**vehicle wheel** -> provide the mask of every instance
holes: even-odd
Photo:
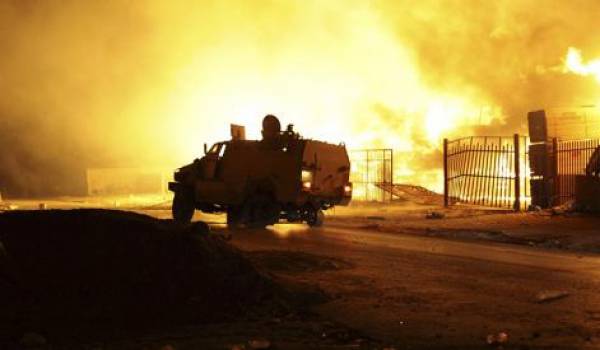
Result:
[[[172,206],[172,212],[173,218],[176,222],[181,223],[190,223],[195,210],[193,194],[188,191],[177,191],[174,196]]]
[[[324,219],[324,214],[322,210],[320,209],[309,208],[306,214],[306,220],[308,225],[312,227],[319,227],[323,225]]]
[[[242,216],[247,228],[264,228],[268,225],[272,225],[279,221],[279,217],[280,211],[279,206],[270,196],[262,194],[258,194],[249,198],[244,205]]]

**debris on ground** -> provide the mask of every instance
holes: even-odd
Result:
[[[562,215],[576,211],[576,207],[575,202],[576,201],[570,200],[558,206],[552,207],[551,210],[551,214],[555,216],[558,215]]]
[[[530,206],[529,204],[527,211],[532,212],[538,212],[542,211],[542,209],[539,205],[535,205],[531,204]]]
[[[570,294],[569,292],[562,290],[545,290],[538,293],[537,292],[535,299],[537,303],[545,303],[555,301],[569,296]]]
[[[486,337],[486,341],[488,345],[493,346],[500,346],[504,345],[508,342],[509,338],[509,335],[505,332],[500,332],[496,334],[490,334]]]
[[[25,330],[51,325],[57,329],[68,329],[74,325],[80,328],[139,326],[158,324],[162,322],[206,322],[219,321],[228,317],[239,317],[252,310],[268,313],[289,312],[290,294],[265,275],[259,272],[241,252],[216,235],[208,234],[206,225],[198,224],[182,226],[176,225],[170,220],[161,220],[135,213],[111,210],[80,209],[76,210],[11,211],[0,214],[0,241],[5,257],[0,260],[0,298],[3,302],[3,316],[0,322],[0,337],[20,335]]]
[[[403,201],[412,202],[423,205],[443,205],[443,195],[429,190],[425,187],[407,184],[394,184],[384,190],[389,192],[394,196],[394,200],[398,200]]]
[[[443,212],[435,211],[431,211],[426,214],[426,219],[441,219],[445,218],[445,214]]]

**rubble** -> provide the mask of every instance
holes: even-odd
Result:
[[[571,200],[566,202],[561,205],[557,206],[551,208],[551,214],[554,215],[563,215],[567,213],[575,212],[577,208],[575,202],[576,201]]]
[[[441,219],[445,218],[445,214],[441,212],[437,211],[431,211],[427,213],[426,216],[427,219]]]
[[[538,293],[537,292],[535,299],[537,303],[545,303],[555,301],[569,296],[570,294],[569,292],[562,290],[545,290]]]
[[[0,298],[3,302],[3,317],[0,321],[0,330],[24,323],[32,330],[43,324],[65,329],[76,324],[78,328],[107,326],[116,327],[161,322],[210,322],[233,316],[241,316],[253,308],[261,308],[262,312],[288,312],[289,294],[258,270],[243,254],[216,235],[207,234],[205,225],[174,225],[171,220],[160,220],[136,213],[111,210],[80,209],[76,210],[11,211],[0,214],[0,242],[4,248],[4,258],[0,259],[0,278]]]
[[[504,345],[508,342],[509,338],[509,335],[505,332],[500,332],[496,334],[490,334],[486,337],[486,341],[488,345],[493,346],[500,346]]]

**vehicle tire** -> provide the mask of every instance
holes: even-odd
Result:
[[[306,216],[306,220],[307,224],[311,227],[319,227],[323,225],[324,219],[324,214],[322,210],[320,209],[315,209],[311,207],[307,211]]]
[[[280,210],[279,205],[275,202],[271,196],[264,194],[255,194],[246,201],[243,208],[242,213],[243,220],[247,228],[264,228],[268,225],[272,225],[279,221]]]
[[[172,213],[174,221],[181,223],[190,223],[194,213],[195,209],[194,202],[193,193],[189,191],[177,191],[174,196],[172,206]]]

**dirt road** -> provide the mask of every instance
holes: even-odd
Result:
[[[371,219],[357,215],[383,215],[384,210],[375,208],[368,213],[358,208],[359,213],[346,216],[340,214],[320,229],[311,229],[301,224],[282,224],[263,230],[244,230],[232,232],[231,243],[247,253],[262,269],[284,282],[299,283],[319,287],[331,299],[312,308],[321,316],[318,320],[292,320],[273,327],[273,320],[227,325],[199,326],[185,331],[185,342],[168,331],[153,335],[159,345],[171,341],[177,349],[195,349],[200,344],[217,344],[217,348],[258,335],[272,339],[274,347],[282,349],[302,349],[308,343],[316,345],[308,348],[321,348],[319,340],[328,320],[358,331],[350,337],[366,336],[376,340],[366,344],[381,344],[399,349],[496,349],[487,344],[487,336],[504,332],[508,334],[508,342],[503,349],[575,349],[600,347],[600,255],[593,253],[598,245],[597,230],[599,219],[580,217],[552,217],[524,214],[479,215],[449,212],[444,220],[426,220],[422,212],[404,212]],[[228,235],[223,216],[197,214],[195,220],[208,221],[215,233]],[[563,298],[539,303],[538,293],[564,292]],[[159,218],[170,218],[169,210],[138,210]],[[112,346],[121,349],[138,349],[139,340],[131,339],[132,346]],[[564,250],[543,242],[560,240]],[[493,242],[496,236],[512,238],[506,243]],[[347,348],[333,342],[331,348]],[[359,346],[351,338],[348,346]],[[584,242],[587,249],[577,250]]]
[[[335,299],[316,308],[317,312],[325,317],[342,323],[399,348],[450,348],[463,349],[490,348],[485,339],[488,335],[506,332],[509,336],[508,348],[523,349],[556,348],[575,349],[600,346],[600,297],[596,294],[600,286],[600,257],[487,242],[482,243],[453,241],[445,239],[335,228],[310,229],[303,225],[279,225],[267,230],[235,232],[232,242],[245,251],[276,251],[275,258],[267,267],[275,275],[317,285]],[[541,303],[535,298],[539,292],[556,290],[570,293],[562,299]],[[298,267],[289,262],[302,260],[302,253],[309,253],[317,263]]]

